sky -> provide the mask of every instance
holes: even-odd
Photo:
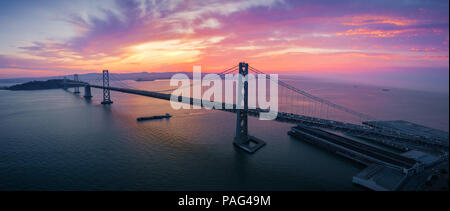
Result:
[[[90,73],[108,69],[114,73],[143,72],[191,71],[193,65],[202,65],[203,71],[218,72],[244,61],[264,72],[300,74],[376,83],[389,86],[399,86],[444,91],[448,92],[449,54],[449,0],[381,0],[377,1],[371,0],[241,0],[212,0],[208,1],[192,0],[74,0],[70,1],[50,0],[0,0],[0,78],[31,77]]]

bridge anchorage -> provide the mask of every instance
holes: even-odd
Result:
[[[243,105],[243,109],[241,108],[237,108],[236,135],[233,144],[238,147],[250,153],[254,153],[255,152],[266,144],[265,142],[259,139],[248,134],[248,81],[244,79],[248,74],[248,63],[239,63],[239,77],[237,85],[238,89],[237,90],[237,101],[236,105]]]
[[[78,74],[76,74],[75,73],[74,78],[75,83],[79,83],[80,82],[79,79]],[[74,88],[74,94],[79,94],[80,93],[79,88],[80,87],[76,86]]]
[[[109,76],[109,71],[107,70],[103,70],[103,102],[102,100],[101,104],[108,105],[113,103],[110,98],[110,93]]]
[[[91,87],[90,85],[86,85],[85,87],[84,98],[89,99],[93,98],[92,97],[91,91]]]

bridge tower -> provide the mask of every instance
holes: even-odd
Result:
[[[248,82],[247,78],[248,72],[248,67],[249,67],[248,63],[239,63],[239,76],[237,84],[237,99],[236,106],[241,106],[237,108],[236,135],[234,139],[234,145],[248,152],[252,153],[256,151],[265,145],[265,142],[252,136],[249,136],[248,131]]]
[[[74,94],[79,94],[80,93],[79,88],[77,85],[74,87]],[[79,79],[78,74],[75,74],[74,76],[74,80],[75,82],[79,82]]]
[[[103,70],[103,100],[101,104],[111,104],[113,103],[110,98],[109,79],[109,71],[107,70]]]
[[[248,109],[248,82],[244,79],[248,74],[248,64],[244,63],[239,63],[239,77],[237,85],[237,100],[236,105],[243,105],[243,109],[237,109],[236,135],[235,139],[235,143],[244,144],[248,144],[248,115],[247,117]]]

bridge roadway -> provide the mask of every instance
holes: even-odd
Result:
[[[292,123],[332,129],[356,135],[363,135],[367,137],[387,139],[392,140],[397,140],[400,142],[405,142],[418,143],[435,148],[442,149],[440,148],[448,149],[448,145],[443,145],[442,142],[428,138],[414,136],[396,131],[387,130],[383,130],[367,126],[341,122],[319,118],[311,117],[290,113],[282,112],[278,112],[278,115],[275,121]],[[158,92],[114,87],[107,87],[109,90],[132,94],[150,97],[170,101],[172,95]],[[259,113],[268,111],[256,107],[256,109],[249,109],[248,114],[252,116],[259,116]],[[192,106],[196,101],[203,106],[203,105],[200,99],[189,98],[188,101]],[[230,112],[236,112],[236,106],[234,103],[231,109],[219,109]],[[106,88],[98,85],[93,85],[89,84],[90,87],[101,89]],[[226,108],[226,104],[222,103],[222,108]],[[87,85],[87,83],[82,83],[83,87]]]
[[[155,98],[170,101],[171,99],[171,94],[168,94],[150,91],[138,90],[124,88],[112,87],[107,88],[107,89],[120,92],[138,95]],[[250,109],[248,110],[248,114],[254,116],[258,116],[259,112],[268,111],[266,110],[257,108],[255,109]],[[189,98],[188,97],[189,104],[194,105],[195,102],[203,107],[204,107],[203,103],[202,103],[201,99]],[[236,110],[236,106],[234,103],[233,105],[227,105],[233,109],[220,109],[218,110],[222,110],[230,112],[235,112]],[[102,86],[94,85],[90,85],[90,87],[102,89],[105,88]],[[182,103],[186,98],[184,97],[180,97],[179,100]],[[227,104],[226,103],[222,103],[222,108],[226,108]]]

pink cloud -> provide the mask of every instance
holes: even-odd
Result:
[[[211,70],[223,68],[243,60],[254,62],[262,67],[273,70],[312,70],[364,71],[368,67],[410,66],[424,64],[431,66],[448,67],[448,39],[448,13],[429,13],[430,8],[416,8],[393,2],[388,9],[383,5],[374,5],[370,8],[362,3],[344,1],[339,4],[330,1],[308,2],[267,0],[231,1],[185,1],[177,3],[173,1],[141,4],[137,1],[117,1],[118,12],[104,8],[102,17],[73,14],[66,17],[65,21],[77,30],[77,36],[58,41],[50,40],[35,41],[32,45],[20,47],[20,55],[9,55],[0,57],[0,68],[30,70],[54,71],[61,70],[68,72],[78,70],[94,71],[108,65],[117,72],[136,71],[170,71],[189,70],[192,64],[200,63]],[[440,11],[438,5],[430,9]]]

